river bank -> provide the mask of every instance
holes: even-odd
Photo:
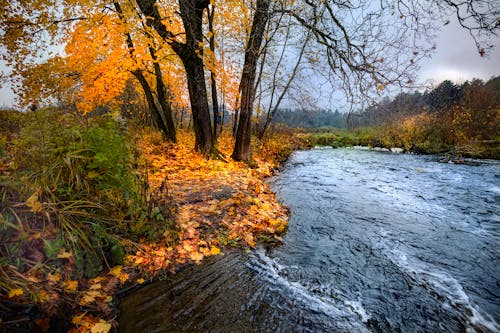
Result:
[[[425,132],[424,129],[420,129],[394,128],[390,126],[388,127],[373,127],[359,128],[351,130],[331,129],[323,129],[311,130],[307,132],[309,142],[312,146],[317,145],[337,148],[353,146],[363,146],[375,148],[376,147],[390,150],[396,148],[408,153],[430,155],[439,155],[448,156],[450,160],[458,160],[462,158],[493,159],[500,159],[500,137],[490,140],[476,140],[472,139],[459,142],[448,141],[442,138],[442,133],[438,132],[434,133]]]
[[[6,199],[2,201],[0,217],[4,231],[2,241],[1,325],[3,329],[14,332],[38,330],[85,332],[93,330],[108,331],[117,327],[116,295],[169,274],[190,263],[200,263],[203,258],[220,254],[228,247],[253,248],[257,243],[278,244],[287,227],[287,209],[279,203],[264,179],[272,175],[280,164],[295,149],[303,146],[302,141],[291,136],[276,134],[264,141],[255,141],[253,149],[255,163],[251,166],[229,159],[232,140],[228,130],[220,139],[218,147],[224,159],[208,160],[193,152],[194,140],[192,133],[180,131],[178,144],[166,144],[158,132],[131,125],[124,129],[110,119],[92,120],[82,123],[77,116],[53,111],[27,115],[11,113],[2,124],[8,127],[3,138],[0,189]]]
[[[180,332],[234,331],[265,332],[499,332],[497,278],[499,269],[495,246],[500,238],[498,208],[500,190],[498,184],[500,165],[498,161],[486,160],[475,166],[438,162],[435,156],[408,154],[391,154],[368,150],[320,148],[295,152],[282,171],[271,181],[271,188],[292,211],[287,232],[283,237],[283,244],[269,249],[258,248],[247,252],[229,252],[226,256],[210,258],[200,266],[190,266],[179,275],[169,277],[126,296],[121,303],[122,314],[120,321],[125,332],[144,331],[151,329]]]

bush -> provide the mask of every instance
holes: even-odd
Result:
[[[39,228],[42,232],[43,247],[41,251],[48,260],[57,260],[60,251],[71,251],[79,274],[89,277],[97,275],[105,262],[111,265],[122,263],[125,252],[121,239],[125,238],[134,240],[143,237],[153,238],[173,226],[167,208],[158,204],[147,192],[146,183],[136,169],[136,155],[127,133],[117,122],[107,116],[84,118],[80,115],[54,110],[40,110],[26,115],[18,139],[14,141],[12,151],[13,173],[7,178],[0,179],[0,188],[8,198],[0,208],[3,221],[11,221],[2,225],[8,230],[17,225],[16,233],[18,242],[26,241],[19,237],[24,229]],[[19,202],[25,203],[23,210],[11,208],[19,206]],[[8,257],[6,252],[1,255]],[[49,229],[54,231],[44,232]]]

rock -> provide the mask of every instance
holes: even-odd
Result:
[[[370,147],[366,146],[361,146],[355,145],[357,146],[353,146],[352,149],[361,150],[370,150]]]
[[[390,151],[393,153],[397,153],[397,154],[405,152],[404,151],[404,149],[402,148],[397,147],[393,147],[389,149],[391,150]]]
[[[380,147],[373,147],[372,149],[373,151],[382,152],[390,152],[390,150],[386,148]]]

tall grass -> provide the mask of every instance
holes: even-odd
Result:
[[[5,198],[0,206],[0,226],[4,231],[0,236],[2,260],[17,267],[21,272],[32,266],[27,257],[25,247],[32,242],[34,232],[38,234],[43,243],[37,242],[40,254],[38,260],[46,264],[57,264],[62,252],[71,253],[75,267],[74,275],[89,277],[97,275],[104,267],[121,264],[126,251],[122,239],[134,240],[142,237],[153,238],[167,229],[174,227],[167,208],[152,200],[144,177],[137,170],[137,154],[127,131],[111,118],[106,116],[87,118],[63,111],[46,109],[24,115],[21,128],[8,147],[9,167],[0,177],[0,194]]]

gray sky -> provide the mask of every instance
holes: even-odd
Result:
[[[5,107],[10,106],[13,104],[15,96],[11,90],[8,86],[4,86],[4,87],[0,89],[0,107]],[[0,61],[0,72],[6,71],[5,63],[2,61]]]
[[[437,51],[431,58],[426,60],[421,63],[421,68],[418,74],[418,82],[424,82],[431,79],[436,84],[444,80],[450,80],[457,83],[461,83],[472,78],[478,78],[487,80],[493,76],[500,76],[500,37],[493,41],[496,47],[487,57],[480,57],[473,41],[468,32],[459,27],[455,19],[450,24],[444,27],[436,40]],[[0,89],[0,107],[12,106],[15,97],[12,91],[7,86]],[[5,70],[5,64],[0,62],[0,70]]]
[[[431,79],[438,83],[444,80],[450,80],[457,83],[461,83],[472,78],[478,78],[487,80],[494,76],[500,76],[500,38],[497,37],[493,42],[495,46],[493,52],[484,57],[480,57],[476,47],[472,38],[467,31],[460,27],[455,18],[449,25],[444,26],[436,41],[436,45],[437,49],[432,58],[422,62],[420,71],[418,73],[418,79],[421,82]]]

